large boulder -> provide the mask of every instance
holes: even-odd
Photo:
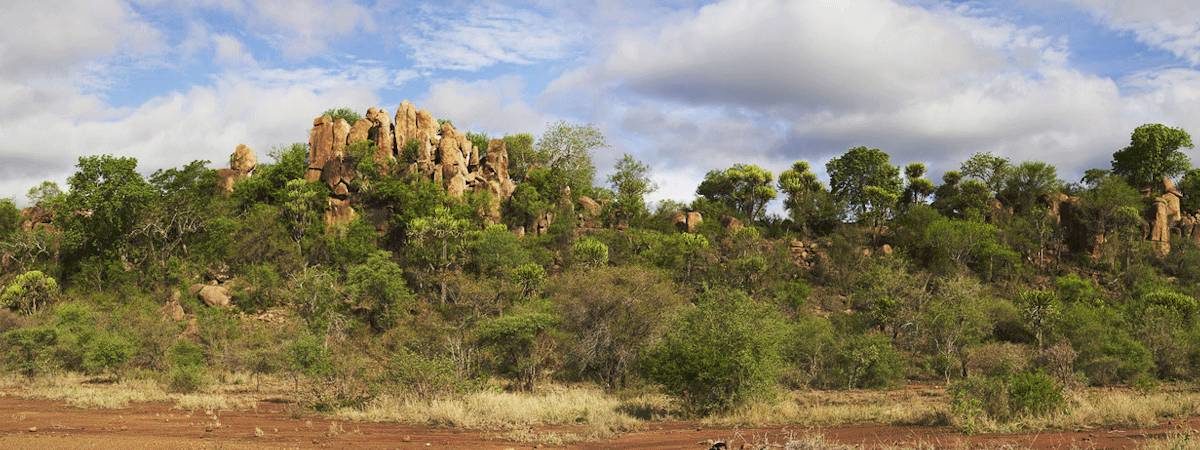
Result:
[[[367,121],[371,124],[368,133],[368,138],[375,143],[376,147],[375,159],[377,163],[382,164],[395,159],[396,142],[393,130],[392,118],[385,109],[374,107],[368,109],[367,114],[359,121]]]
[[[331,228],[344,225],[354,220],[358,216],[351,203],[353,181],[356,175],[355,164],[351,158],[343,156],[326,162],[321,171],[321,180],[330,190],[330,196],[327,200],[327,206],[324,218],[326,226]]]
[[[194,284],[189,288],[189,292],[196,296],[200,300],[210,307],[227,307],[231,305],[232,298],[229,288],[223,285],[209,284]]]
[[[309,142],[308,169],[306,173],[306,180],[315,181],[321,178],[321,169],[328,160],[335,158],[335,121],[330,115],[323,115],[314,119],[313,127],[310,131]]]
[[[244,144],[239,144],[231,155],[229,161],[230,167],[225,169],[217,169],[217,176],[218,180],[217,182],[219,191],[225,194],[232,193],[236,182],[252,175],[257,165],[257,159],[252,149]]]
[[[701,223],[703,222],[703,218],[700,212],[696,211],[679,211],[674,214],[672,220],[677,229],[682,232],[693,233],[697,232]]]

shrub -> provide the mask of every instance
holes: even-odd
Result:
[[[329,352],[319,336],[309,334],[300,337],[289,346],[287,350],[290,364],[294,372],[312,377],[320,377],[332,373],[333,369]]]
[[[58,293],[59,289],[58,284],[55,279],[39,271],[34,270],[23,273],[14,278],[10,284],[0,293],[0,305],[27,314],[37,313],[39,309],[48,305]]]
[[[134,350],[132,344],[126,339],[118,335],[107,333],[101,333],[92,337],[88,342],[83,355],[83,368],[86,372],[95,374],[100,373],[110,373],[119,368],[130,359]]]
[[[904,378],[906,368],[903,358],[886,336],[873,333],[843,337],[832,350],[831,359],[826,368],[824,384],[828,387],[841,389],[864,388],[882,388],[892,386]]]
[[[1003,376],[972,376],[952,384],[950,388],[952,412],[959,427],[969,432],[977,430],[985,419],[1003,422],[1007,422],[1019,417],[1034,417],[1043,416],[1059,409],[1065,404],[1062,387],[1050,376],[1040,371],[1030,372],[1026,371]]]
[[[206,382],[206,360],[203,348],[193,342],[180,340],[168,349],[168,386],[171,391],[186,393],[195,392],[204,386]]]
[[[347,284],[348,292],[355,303],[352,308],[361,314],[377,330],[381,331],[391,328],[399,317],[413,301],[413,295],[406,285],[402,268],[391,259],[390,253],[381,251],[370,256],[365,263],[352,266],[347,273]]]
[[[398,387],[408,393],[421,398],[434,398],[450,394],[463,393],[470,389],[473,385],[470,379],[466,379],[458,372],[454,361],[444,357],[429,357],[401,348],[391,358],[386,364],[384,371],[384,382],[389,385]]]
[[[569,366],[582,376],[591,378],[610,387],[624,386],[644,351],[658,341],[672,322],[678,309],[687,302],[678,294],[680,288],[655,270],[625,266],[570,272],[556,279],[549,291],[562,318],[561,329],[567,333],[570,351],[566,352]]]
[[[705,293],[699,300],[698,307],[687,312],[646,359],[644,365],[648,378],[662,384],[668,393],[678,396],[689,413],[708,414],[744,404],[752,400],[770,396],[774,391],[783,367],[782,353],[785,323],[774,308],[756,303],[741,291],[718,290]]]
[[[529,307],[516,309],[498,317],[482,322],[476,330],[477,341],[488,351],[493,366],[500,372],[514,379],[518,384],[518,388],[525,390],[532,390],[537,380],[541,378],[543,370],[554,355],[554,340],[551,333],[560,320],[539,305],[533,305]]]
[[[0,338],[4,344],[4,362],[7,369],[16,371],[26,376],[31,377],[43,373],[53,366],[54,358],[54,348],[57,343],[58,335],[53,328],[45,327],[33,327],[13,330],[5,333]]]
[[[1010,343],[988,343],[973,348],[968,351],[969,356],[967,366],[969,375],[996,376],[1004,376],[1026,370],[1030,366],[1031,352],[1026,346]]]
[[[609,250],[605,244],[593,238],[588,237],[576,241],[572,246],[571,254],[574,263],[582,267],[598,267],[608,264]]]
[[[323,115],[331,116],[334,120],[339,119],[344,119],[348,124],[352,125],[362,118],[360,114],[349,108],[341,107],[343,108],[333,108],[325,111]]]

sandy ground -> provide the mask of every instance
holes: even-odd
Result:
[[[317,416],[294,416],[283,403],[260,403],[256,411],[218,412],[177,410],[166,404],[141,404],[115,410],[73,408],[60,402],[0,397],[0,448],[136,449],[151,448],[464,448],[500,449],[535,448],[535,444],[506,442],[496,433],[403,425],[337,421]],[[736,430],[698,427],[688,422],[648,423],[643,431],[624,434],[614,439],[572,445],[573,448],[597,449],[620,448],[663,448],[708,449],[710,440],[725,440],[733,450],[745,443],[783,443],[788,437],[819,433],[828,441],[868,446],[920,444],[942,448],[984,447],[1053,448],[1135,448],[1150,439],[1167,437],[1171,432],[1200,429],[1200,417],[1150,429],[1049,432],[1033,434],[965,436],[943,427],[851,426],[821,429],[783,428]]]

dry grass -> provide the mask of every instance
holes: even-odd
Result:
[[[1186,433],[1175,433],[1166,438],[1153,440],[1146,442],[1143,448],[1150,450],[1193,450],[1200,449],[1200,436],[1195,431]]]
[[[622,402],[596,388],[582,387],[549,386],[532,393],[510,393],[487,391],[472,393],[459,398],[435,399],[422,399],[388,396],[377,398],[362,409],[340,409],[334,415],[350,420],[382,422],[397,422],[469,429],[518,432],[514,437],[529,439],[544,439],[528,432],[531,426],[579,426],[587,439],[611,436],[617,432],[635,430],[641,421],[621,411]],[[560,434],[551,438],[567,440],[573,438]]]
[[[1028,417],[1005,423],[1000,423],[984,420],[979,424],[978,431],[987,432],[1016,432],[1061,429],[1082,429],[1100,427],[1118,427],[1145,428],[1157,426],[1165,419],[1200,416],[1200,393],[1178,386],[1168,386],[1157,392],[1143,393],[1123,388],[1099,388],[1076,391],[1069,395],[1067,408],[1060,412],[1040,417]]]
[[[944,389],[938,388],[913,386],[891,391],[797,391],[789,393],[781,400],[771,404],[759,403],[705,419],[701,422],[709,426],[738,427],[756,427],[791,424],[801,424],[807,426],[835,426],[851,424],[923,424],[934,425],[946,423],[948,415],[947,396]]]
[[[62,401],[73,407],[92,409],[118,409],[127,407],[132,403],[159,402],[173,402],[176,408],[190,410],[243,410],[255,408],[258,396],[247,393],[241,385],[219,384],[199,393],[183,394],[166,392],[159,383],[148,379],[123,379],[113,382],[98,380],[78,374],[60,374],[40,377],[32,380],[18,376],[0,377],[0,393],[7,396]]]

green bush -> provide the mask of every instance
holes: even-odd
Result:
[[[33,327],[13,330],[0,335],[0,340],[5,344],[3,353],[5,368],[30,377],[43,373],[54,367],[55,358],[54,351],[59,336],[53,328],[45,327]]]
[[[49,305],[58,294],[59,288],[56,280],[40,271],[33,270],[23,273],[14,278],[10,284],[0,292],[0,305],[7,307],[25,314],[34,314]]]
[[[769,397],[773,394],[784,366],[782,357],[786,326],[782,318],[774,308],[759,304],[740,291],[719,290],[703,293],[697,307],[687,312],[643,362],[647,377],[661,384],[668,393],[679,397],[688,412],[705,415],[741,405],[753,400]]]
[[[387,385],[395,387],[408,394],[423,398],[435,398],[446,395],[463,393],[473,388],[475,383],[458,372],[457,367],[451,359],[444,357],[432,357],[423,355],[401,348],[391,358],[385,365],[383,382]]]
[[[313,377],[320,377],[325,376],[333,372],[333,367],[329,351],[325,346],[321,337],[309,334],[300,337],[289,346],[287,351],[291,368],[297,373]]]
[[[972,376],[954,383],[950,387],[952,413],[958,426],[968,432],[977,431],[985,420],[1005,422],[1021,417],[1034,417],[1046,415],[1062,408],[1065,404],[1062,387],[1050,376],[1041,371],[1031,372],[1026,371],[1003,376]]]
[[[203,348],[196,344],[189,341],[182,340],[177,342],[168,349],[167,356],[169,366],[168,375],[168,388],[175,392],[188,393],[197,391],[205,385],[207,380],[206,359]]]
[[[574,263],[583,267],[599,267],[607,264],[609,257],[609,248],[602,242],[593,238],[588,237],[576,241],[572,246],[571,253]]]
[[[823,375],[823,384],[827,387],[839,389],[868,388],[883,388],[893,386],[904,378],[906,369],[904,360],[887,337],[879,334],[865,334],[841,337],[831,352],[830,360]]]
[[[119,368],[129,360],[134,351],[133,345],[128,340],[121,336],[109,333],[101,333],[92,337],[88,342],[83,355],[83,368],[86,372],[95,374],[104,373],[111,373]]]

